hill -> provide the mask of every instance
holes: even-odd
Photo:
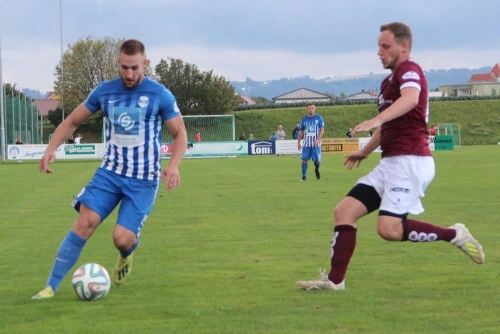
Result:
[[[449,101],[431,102],[429,124],[452,123],[459,123],[461,131],[461,145],[490,145],[500,143],[500,115],[498,111],[500,107],[500,99],[492,100],[464,101]],[[236,112],[236,133],[253,132],[256,139],[267,139],[280,123],[287,134],[286,139],[290,139],[295,125],[306,113],[305,107],[256,110]],[[377,112],[376,104],[358,105],[318,106],[316,109],[318,114],[322,115],[325,121],[325,138],[343,138],[349,128],[365,120],[376,116]]]
[[[262,96],[270,100],[275,97],[299,88],[306,88],[314,90],[321,93],[329,93],[338,96],[342,93],[349,95],[357,93],[364,89],[366,90],[373,89],[379,90],[380,83],[389,72],[377,74],[370,73],[366,75],[318,79],[313,79],[308,76],[304,76],[297,78],[284,78],[275,80],[263,81],[256,81],[248,78],[243,82],[231,82],[237,93],[248,96]],[[465,68],[445,70],[441,69],[425,71],[427,77],[429,89],[433,90],[442,85],[466,83],[474,73],[487,73],[491,70],[491,66],[486,66],[476,69],[469,69]]]

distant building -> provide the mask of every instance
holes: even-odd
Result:
[[[40,115],[47,116],[49,111],[57,109],[60,103],[59,96],[58,96],[53,92],[49,92],[47,98],[43,99],[35,99],[35,104],[37,108],[39,116]]]
[[[345,97],[344,100],[374,100],[374,101],[378,99],[378,94],[375,89],[371,89],[367,91],[366,92],[363,88],[362,91],[358,93],[350,95]]]
[[[238,100],[239,105],[244,105],[244,106],[248,105],[252,105],[257,103],[252,100],[252,99],[246,96],[239,94],[237,94]]]
[[[429,91],[428,93],[428,97],[431,98],[439,98],[444,97],[444,92],[438,91]]]
[[[291,103],[312,102],[327,102],[331,100],[331,97],[327,95],[305,88],[301,88],[296,90],[283,94],[273,98],[273,102],[278,103]]]
[[[439,86],[439,90],[446,96],[487,96],[492,95],[492,91],[496,91],[498,95],[500,92],[500,63],[496,63],[488,74],[473,74],[467,83],[462,83]]]

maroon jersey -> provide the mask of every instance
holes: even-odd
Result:
[[[381,141],[382,157],[405,155],[430,156],[431,154],[428,144],[427,121],[428,123],[428,87],[424,72],[419,65],[410,59],[399,64],[395,72],[384,79],[381,85],[381,90],[378,101],[379,114],[390,107],[396,100],[400,98],[402,89],[411,87],[419,89],[420,93],[417,106],[403,115],[383,124],[381,130]]]

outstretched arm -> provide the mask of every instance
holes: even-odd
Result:
[[[382,112],[378,114],[375,118],[365,121],[359,124],[353,128],[352,133],[355,134],[359,132],[368,131],[379,127],[383,124],[403,115],[411,110],[417,106],[419,98],[420,90],[416,88],[412,87],[408,87],[401,90],[401,97],[394,102],[391,106]]]
[[[92,113],[86,108],[84,103],[81,103],[56,129],[52,138],[46,149],[44,154],[41,159],[39,163],[39,171],[46,173],[54,173],[48,166],[48,162],[52,163],[55,159],[56,155],[55,150],[62,144],[71,136],[81,123],[91,116]]]
[[[373,136],[364,147],[360,150],[344,155],[345,160],[344,163],[347,169],[352,169],[354,166],[359,167],[361,161],[368,157],[380,144],[380,136],[381,128],[378,128]]]

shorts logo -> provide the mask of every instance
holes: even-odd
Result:
[[[145,96],[141,96],[140,98],[139,96],[138,105],[142,108],[144,108],[148,106],[149,102],[149,97]]]
[[[389,190],[392,192],[398,192],[409,193],[409,189],[407,188],[398,187],[394,187]]]

